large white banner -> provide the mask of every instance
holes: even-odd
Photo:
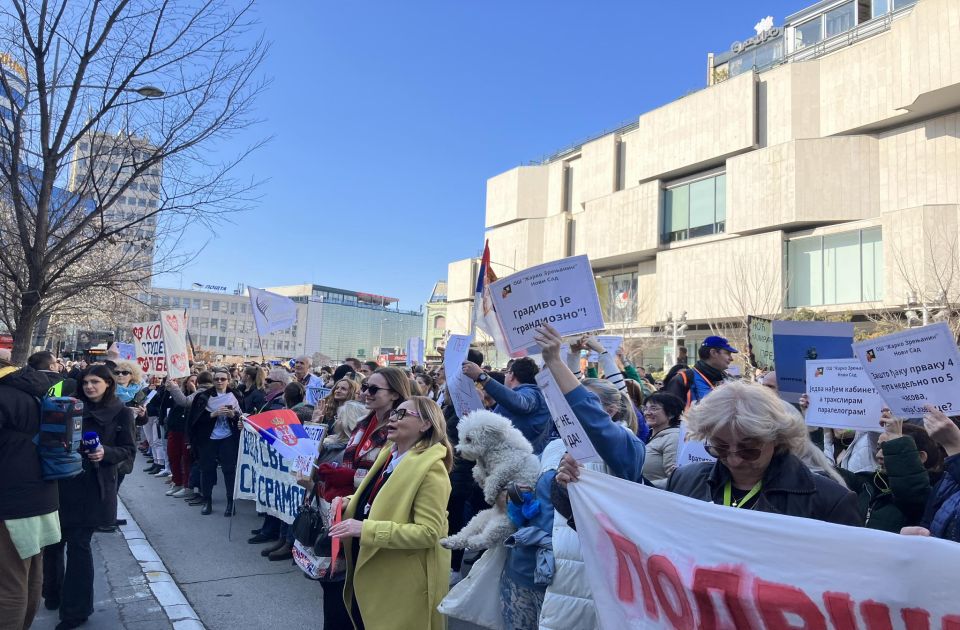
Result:
[[[920,630],[960,628],[960,600],[957,596],[957,568],[960,564],[960,545],[939,539],[901,536],[876,530],[829,524],[813,520],[719,506],[583,469],[580,482],[568,485],[588,578],[602,628],[612,630],[640,628],[689,629],[699,628],[749,630],[805,628],[820,630]]]
[[[930,404],[950,415],[955,415],[960,408],[960,355],[950,330],[946,323],[938,323],[929,326],[911,329],[878,338],[855,343],[853,347],[855,355],[861,362],[875,387],[895,415],[907,418],[920,418],[926,413],[925,405]]]
[[[835,359],[833,360],[808,360],[806,381],[809,404],[805,418],[808,425],[820,427],[882,432],[879,420],[885,402],[876,391],[858,359]]]
[[[572,257],[535,266],[501,279],[490,285],[490,293],[511,354],[535,354],[541,352],[532,337],[537,328],[548,322],[563,336],[603,329],[604,324],[593,272],[586,255]]]
[[[167,372],[167,363],[161,321],[151,321],[134,324],[131,330],[135,340],[134,344],[137,362],[145,376],[164,376]]]
[[[186,332],[187,324],[184,311],[161,311],[161,323],[163,343],[167,362],[167,375],[171,378],[182,378],[190,375],[190,370],[188,358]]]
[[[470,335],[449,335],[444,355],[444,370],[448,392],[458,416],[462,418],[477,409],[483,409],[482,400],[474,382],[462,373],[462,364],[466,359],[472,339]]]
[[[297,484],[293,473],[297,464],[282,456],[259,435],[256,429],[244,422],[237,462],[234,495],[234,499],[255,501],[257,505],[257,512],[270,514],[289,524],[293,522],[305,495],[305,488]]]

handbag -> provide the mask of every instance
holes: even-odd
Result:
[[[501,613],[502,608],[499,583],[507,555],[505,546],[500,544],[485,551],[481,557],[473,566],[465,578],[456,584],[438,606],[438,611],[449,617],[460,619],[491,630],[505,630]]]
[[[322,506],[303,506],[293,524],[295,541],[292,550],[293,557],[298,567],[311,579],[329,582],[337,582],[345,579],[346,565],[340,539],[328,536],[329,528],[342,520],[342,502],[338,507],[329,527],[325,526]]]

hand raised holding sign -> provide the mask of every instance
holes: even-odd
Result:
[[[948,417],[942,412],[928,403],[925,407],[928,413],[923,416],[924,426],[930,436],[942,446],[949,456],[955,455],[960,453],[960,428]]]

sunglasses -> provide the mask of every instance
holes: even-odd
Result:
[[[263,380],[265,384],[272,384],[278,382],[280,382],[279,381],[267,378]]]
[[[120,370],[115,372],[116,375],[121,376],[127,376],[132,375],[132,372],[125,370]]]
[[[762,448],[752,448],[736,450],[731,450],[727,447],[718,447],[708,443],[705,446],[706,451],[714,457],[720,460],[726,459],[730,456],[735,454],[741,459],[745,461],[754,461],[758,459],[762,452]]]
[[[229,380],[229,378],[225,377],[218,377],[214,378],[214,381],[219,382],[224,382]]]
[[[375,396],[380,390],[387,391],[393,391],[388,387],[379,387],[381,386],[363,384],[360,388],[361,392],[366,393],[371,396]]]
[[[408,415],[413,417],[420,418],[420,415],[414,411],[406,409],[400,408],[392,411],[389,415],[390,418],[395,418],[398,422]]]

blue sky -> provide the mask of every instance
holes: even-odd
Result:
[[[416,308],[427,299],[435,281],[446,277],[447,262],[479,254],[482,246],[486,179],[610,128],[705,85],[706,53],[726,51],[732,42],[754,35],[753,24],[771,13],[779,26],[786,15],[814,3],[810,0],[649,2],[645,0],[598,2],[565,0],[396,2],[335,2],[328,0],[262,0],[256,14],[272,48],[263,70],[274,82],[257,104],[262,124],[215,148],[227,156],[265,135],[274,139],[244,163],[238,174],[266,181],[257,207],[220,226],[215,235],[197,233],[185,239],[187,248],[206,247],[181,276],[185,289],[193,282],[234,287],[240,282],[260,286],[311,282],[399,298],[401,308]],[[180,276],[162,278],[157,284],[178,287]]]

